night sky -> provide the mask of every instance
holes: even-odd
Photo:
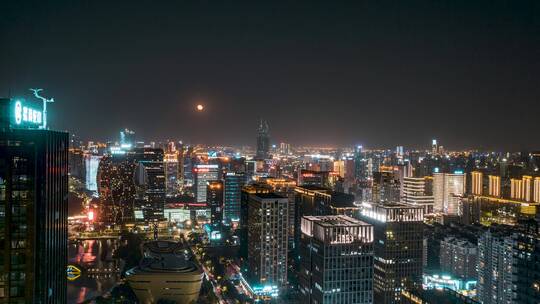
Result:
[[[49,109],[50,127],[69,130],[84,139],[115,139],[120,128],[134,129],[141,140],[181,139],[193,143],[254,145],[259,116],[268,120],[273,142],[285,141],[298,145],[350,145],[361,143],[368,147],[428,147],[432,137],[448,148],[540,149],[540,1],[351,1],[348,5],[313,1],[277,4],[273,1],[142,1],[2,1],[0,5],[0,96],[29,96],[29,87],[43,87],[45,95],[57,99]],[[205,104],[205,112],[194,111],[197,103]]]

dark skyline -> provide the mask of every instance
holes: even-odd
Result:
[[[432,137],[448,148],[479,148],[502,150],[540,149],[537,139],[540,129],[537,117],[540,110],[540,3],[536,1],[385,1],[355,2],[354,6],[326,2],[282,3],[255,3],[195,1],[156,3],[149,2],[69,1],[18,2],[0,3],[0,97],[30,97],[29,87],[43,87],[45,96],[55,97],[56,102],[48,108],[51,128],[68,130],[85,139],[117,139],[120,128],[131,128],[144,140],[174,138],[194,143],[255,145],[259,117],[265,118],[269,123],[272,142],[318,145],[352,145],[361,143],[368,147],[428,147]],[[197,103],[205,104],[205,112],[196,112]]]

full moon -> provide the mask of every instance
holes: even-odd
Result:
[[[204,107],[202,104],[198,104],[196,107],[197,111],[203,111]]]

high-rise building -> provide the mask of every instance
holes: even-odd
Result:
[[[401,199],[402,202],[413,205],[424,206],[424,213],[432,213],[433,211],[434,198],[430,195],[427,195],[426,183],[426,179],[423,177],[418,178],[416,177],[404,177],[403,182],[401,186],[402,191],[403,191]]]
[[[488,178],[488,195],[494,197],[500,197],[501,195],[501,176],[489,175]]]
[[[476,280],[477,276],[477,263],[478,251],[477,244],[472,243],[466,239],[462,239],[450,236],[443,239],[440,243],[440,264],[442,272],[464,280]]]
[[[301,233],[299,228],[301,224],[301,218],[304,216],[340,215],[345,215],[353,217],[359,216],[358,215],[360,208],[354,204],[355,199],[354,195],[343,193],[333,191],[329,189],[316,186],[297,186],[294,191],[294,206],[295,210],[294,215],[294,225],[297,229],[294,229],[294,243],[298,249]]]
[[[478,299],[484,304],[507,303],[512,303],[513,284],[512,283],[512,245],[507,231],[492,231],[490,230],[481,235],[478,241],[478,280],[477,291]]]
[[[366,172],[366,160],[364,156],[363,149],[362,145],[357,145],[354,150],[354,176],[357,181],[359,181],[363,180],[367,177]]]
[[[66,276],[68,239],[68,201],[68,159],[69,137],[68,133],[48,130],[45,126],[45,117],[41,107],[29,101],[22,100],[0,99],[0,303],[67,303],[66,292],[67,280]]]
[[[450,215],[459,215],[459,198],[465,193],[465,175],[461,172],[454,173],[434,173],[433,176],[434,211]]]
[[[201,203],[206,202],[206,197],[207,191],[206,187],[208,182],[214,180],[220,180],[220,175],[219,166],[215,164],[196,164],[193,169],[194,183],[194,194],[197,202]]]
[[[288,213],[289,203],[288,198],[272,193],[258,193],[249,195],[248,212],[248,273],[246,274],[251,287],[262,286],[268,289],[280,289],[287,285],[287,263],[288,241],[288,222],[289,218]]]
[[[177,152],[169,152],[164,155],[164,166],[166,186],[166,196],[173,196],[179,193],[179,180],[180,182],[179,174],[181,173],[179,159]]]
[[[100,213],[99,222],[109,225],[120,224],[125,220],[129,220],[133,218],[134,204],[136,193],[136,187],[134,179],[136,164],[132,152],[121,150],[111,148],[110,154],[104,155],[99,164],[97,176],[99,198],[101,207]]]
[[[261,119],[259,125],[258,129],[257,142],[257,149],[255,159],[260,160],[269,159],[270,157],[269,150],[270,152],[270,140],[268,123],[265,120]]]
[[[241,198],[241,194],[242,188],[245,184],[246,180],[246,177],[244,173],[232,172],[227,172],[224,176],[224,210],[223,219],[226,224],[229,225],[232,223],[238,223],[240,220]]]
[[[421,287],[422,281],[423,251],[423,207],[400,203],[378,204],[366,204],[360,217],[361,220],[372,225],[374,230],[374,303],[398,303],[403,289],[415,289]]]
[[[299,275],[301,298],[301,303],[317,303],[321,304],[330,303],[364,303],[369,304],[373,303],[373,227],[367,223],[345,216],[307,216],[302,218],[301,225],[302,232],[300,246],[301,263]]]
[[[85,163],[85,186],[88,191],[98,191],[97,182],[97,175],[101,158],[102,156],[86,153],[84,157]]]
[[[223,197],[224,199],[223,193],[224,189],[222,180],[215,180],[207,182],[207,204],[210,209],[211,219],[210,224],[214,227],[221,227],[223,220]]]
[[[431,151],[433,155],[439,154],[438,153],[438,148],[437,141],[438,140],[434,139],[432,141],[432,151]]]
[[[166,183],[164,161],[164,151],[160,148],[136,148],[134,151],[134,158],[137,165],[136,180],[136,184],[139,188],[138,204],[137,208],[142,210],[143,214],[145,220],[161,220],[164,216],[164,209],[166,189]]]
[[[483,173],[479,171],[475,171],[471,172],[471,194],[476,195],[482,195],[483,193]]]
[[[249,209],[251,200],[249,196],[256,194],[263,194],[272,192],[272,188],[269,184],[255,183],[243,187],[241,193],[241,204],[239,229],[238,233],[240,240],[240,258],[244,260],[243,266],[247,263],[245,263],[248,257],[248,237]],[[242,268],[247,272],[247,266]]]

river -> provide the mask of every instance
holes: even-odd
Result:
[[[69,264],[77,267],[82,270],[81,276],[73,281],[68,281],[67,292],[67,296],[68,304],[75,303],[80,303],[93,298],[104,294],[112,289],[116,284],[119,279],[119,272],[117,271],[122,265],[111,257],[118,246],[118,240],[86,240],[74,244],[70,244],[68,250]]]

